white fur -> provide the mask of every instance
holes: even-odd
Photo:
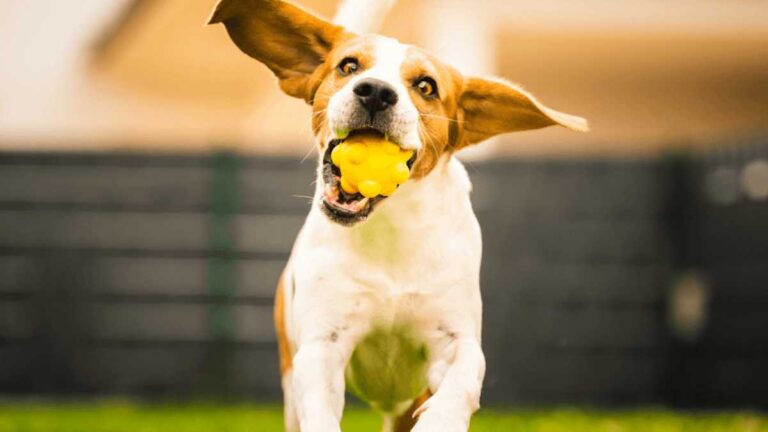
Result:
[[[433,395],[426,405],[414,431],[467,431],[470,416],[478,407],[485,366],[480,344],[481,324],[481,302],[479,286],[481,251],[480,229],[470,204],[470,183],[464,167],[453,157],[445,156],[427,177],[405,183],[393,196],[382,202],[366,222],[350,227],[341,226],[331,221],[319,208],[322,191],[319,183],[313,207],[295,245],[286,274],[293,278],[293,287],[286,290],[288,334],[295,350],[291,391],[302,432],[338,431],[344,400],[344,367],[356,345],[373,326],[407,326],[423,339],[430,351],[428,382]]]
[[[410,98],[408,90],[401,76],[401,67],[404,61],[408,47],[394,39],[376,36],[374,59],[374,65],[355,76],[332,96],[329,101],[327,113],[328,123],[332,133],[341,130],[347,131],[351,129],[348,122],[352,108],[357,106],[358,102],[353,92],[354,86],[361,80],[367,78],[375,78],[389,83],[396,91],[398,95],[398,102],[390,108],[393,112],[393,120],[390,124],[389,139],[406,149],[413,150],[418,150],[422,147],[418,131],[419,113]]]

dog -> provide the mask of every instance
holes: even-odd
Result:
[[[470,202],[471,183],[455,153],[499,134],[558,125],[582,132],[588,129],[586,119],[549,109],[521,87],[497,78],[468,77],[422,50],[376,34],[354,34],[295,5],[280,0],[220,0],[208,24],[223,23],[233,42],[246,54],[270,68],[286,95],[304,99],[313,108],[312,127],[319,156],[314,202],[276,289],[275,314],[285,412],[285,427],[288,432],[339,432],[346,391],[352,392],[383,415],[384,431],[467,432],[472,414],[478,409],[486,363],[481,346],[481,297],[478,279],[481,261],[481,231]],[[376,134],[415,154],[408,164],[412,176],[390,197],[367,198],[339,190],[339,172],[329,157],[334,147],[354,134]]]

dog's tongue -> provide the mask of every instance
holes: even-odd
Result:
[[[326,187],[325,193],[325,197],[328,202],[333,203],[334,206],[355,213],[363,211],[368,202],[368,198],[363,198],[356,200],[342,202],[339,200],[341,192],[337,186],[329,186]]]

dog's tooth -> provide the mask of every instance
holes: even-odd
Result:
[[[326,199],[330,201],[334,201],[338,199],[339,192],[337,188],[331,185],[326,185],[325,191],[325,195]]]
[[[368,201],[368,198],[364,198],[362,199],[354,202],[354,211],[360,211],[365,208],[366,205]]]

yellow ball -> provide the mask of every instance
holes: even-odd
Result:
[[[413,151],[400,149],[397,145],[382,138],[369,135],[355,135],[335,147],[331,156],[332,161],[341,171],[341,186],[344,191],[351,194],[358,192],[367,198],[372,198],[380,195],[389,196],[396,190],[397,186],[407,181],[411,174],[406,162],[413,156]]]

